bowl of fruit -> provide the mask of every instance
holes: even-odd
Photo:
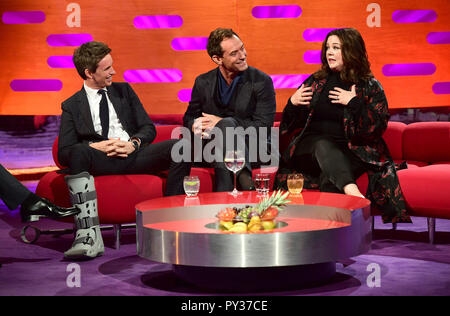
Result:
[[[287,199],[289,192],[284,192],[279,190],[268,196],[255,206],[246,206],[241,208],[235,207],[228,207],[219,211],[216,216],[219,222],[218,228],[223,232],[236,233],[267,232],[271,231],[277,227],[277,223],[276,218],[278,214],[290,200]]]

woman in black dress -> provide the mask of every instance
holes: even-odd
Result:
[[[410,222],[396,172],[394,163],[382,136],[387,127],[389,116],[388,104],[382,87],[371,72],[364,41],[357,30],[350,28],[332,30],[322,44],[321,57],[322,64],[320,69],[303,82],[299,89],[291,96],[284,110],[280,127],[281,144],[284,137],[291,137],[288,148],[283,152],[274,188],[286,189],[287,174],[294,172],[303,172],[306,180],[305,187],[318,188],[324,192],[342,193],[364,197],[355,182],[358,177],[367,171],[369,178],[369,185],[366,195],[383,214],[383,222]]]

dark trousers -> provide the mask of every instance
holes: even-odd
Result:
[[[343,193],[343,189],[347,184],[356,183],[356,179],[371,167],[355,155],[354,155],[348,147],[345,141],[333,139],[332,137],[314,135],[310,135],[303,138],[297,146],[293,157],[294,167],[298,171],[315,176],[319,178],[319,191],[326,192]]]
[[[0,166],[0,198],[6,205],[10,210],[14,210],[21,204],[22,204],[25,200],[31,193],[28,189],[1,165]]]
[[[214,168],[215,174],[215,191],[220,192],[231,191],[234,187],[234,178],[233,173],[226,168],[223,159],[227,150],[240,150],[244,152],[246,162],[244,168],[237,173],[238,175],[245,170],[251,175],[251,166],[249,162],[249,157],[248,146],[245,138],[240,135],[235,136],[234,143],[234,147],[231,148],[227,142],[226,129],[229,128],[235,128],[239,126],[237,121],[230,117],[221,119],[214,128],[220,130],[220,133],[211,133],[212,137],[211,139],[204,139],[200,140],[191,133],[188,139],[184,138],[182,139],[177,147],[190,152],[190,160],[194,166],[203,167],[210,167]],[[209,153],[212,146],[215,150],[213,152],[214,156],[220,159],[205,161],[205,153]],[[196,151],[197,147],[196,147],[195,141],[201,141],[201,150]],[[237,147],[237,144],[241,144],[242,146]],[[218,135],[222,135],[222,137],[215,137]],[[179,154],[183,154],[182,149]],[[244,187],[240,189],[249,189]]]
[[[169,173],[166,186],[166,195],[173,195],[184,194],[183,183],[183,179],[185,175],[189,175],[190,168],[188,164],[184,163],[173,163],[171,157],[171,151],[172,147],[178,140],[175,139],[147,145],[141,147],[139,151],[133,153],[126,158],[114,157],[108,157],[106,154],[91,147],[86,144],[80,144],[73,146],[68,159],[70,174],[77,174],[86,171],[94,176],[103,175],[126,174],[156,174],[169,169]]]

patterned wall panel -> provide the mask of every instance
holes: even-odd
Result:
[[[450,27],[450,0],[406,1],[380,0],[301,1],[283,0],[225,0],[218,2],[207,0],[130,0],[75,0],[71,1],[49,0],[0,0],[0,49],[2,53],[0,80],[0,115],[45,115],[60,114],[60,103],[82,87],[81,79],[75,71],[71,56],[76,47],[89,40],[105,41],[111,46],[116,72],[115,81],[129,81],[148,111],[155,114],[184,113],[189,100],[192,87],[196,76],[215,67],[205,50],[209,32],[219,26],[232,28],[240,35],[246,46],[249,64],[262,70],[272,77],[277,93],[277,110],[281,111],[289,97],[307,76],[319,68],[321,43],[330,30],[343,27],[356,27],[365,39],[373,72],[385,88],[391,108],[408,108],[450,105],[450,65],[449,61]]]

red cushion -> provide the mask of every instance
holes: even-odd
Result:
[[[59,169],[63,169],[66,167],[59,163],[57,155],[58,155],[58,142],[59,136],[57,136],[53,144],[52,149],[52,156],[55,163],[57,167],[61,168]]]
[[[160,177],[152,175],[110,175],[106,176],[98,176],[94,178],[97,193],[98,211],[101,224],[114,224],[135,222],[136,218],[135,205],[140,202],[150,199],[163,196],[163,181]],[[61,206],[70,207],[69,193],[64,178],[65,175],[54,172],[50,172],[42,177],[37,186],[36,191],[37,194],[48,199]]]
[[[135,174],[133,175],[117,175],[99,176],[95,177],[95,182],[98,199],[98,207],[100,222],[112,224],[132,222],[136,222],[136,216],[135,205],[140,202],[150,199],[163,196],[163,181],[160,177],[153,175]]]
[[[402,139],[403,133],[407,125],[403,123],[399,122],[388,122],[388,126],[384,134],[383,133],[383,138],[387,145],[391,154],[392,158],[395,160],[403,160],[402,147]]]
[[[51,201],[58,205],[65,207],[71,207],[67,186],[64,180],[64,175],[54,171],[46,174],[40,179],[38,184],[36,188],[36,194],[42,197],[46,198]]]
[[[367,191],[368,185],[368,177],[367,173],[365,173],[359,177],[356,181],[358,188],[363,195],[365,195]]]
[[[193,176],[198,176],[200,181],[200,187],[199,191],[200,193],[209,192],[213,192],[214,188],[215,178],[214,168],[202,168],[192,167],[190,175]]]
[[[431,165],[450,165],[450,161],[437,161],[438,162],[435,162]]]
[[[180,134],[180,130],[178,129],[182,126],[178,125],[159,125],[157,126],[156,127],[157,135],[153,142],[153,143],[157,143],[163,141],[171,139],[175,139],[179,138]],[[175,131],[172,133],[173,129]]]
[[[417,123],[408,124],[403,133],[403,159],[410,160],[421,161],[431,163],[439,161],[450,161],[450,122],[421,122]]]
[[[149,114],[150,118],[155,122],[157,122],[163,124],[173,124],[182,125],[183,123],[183,114]]]
[[[407,207],[415,216],[436,217],[450,219],[450,165],[433,165],[424,167],[400,170],[398,173],[400,183],[405,199]]]
[[[407,160],[407,164],[409,170],[411,168],[424,167],[430,165],[426,162],[421,161]]]

